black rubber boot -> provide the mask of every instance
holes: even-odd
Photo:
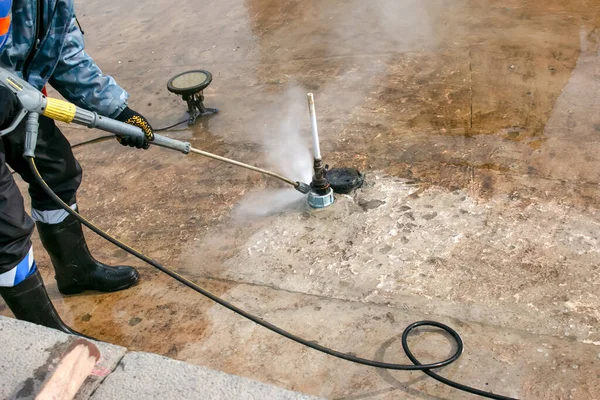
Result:
[[[80,293],[86,290],[94,290],[104,292],[112,292],[126,289],[134,285],[139,280],[139,274],[134,268],[127,266],[108,266],[97,261],[91,256],[84,237],[81,224],[74,216],[69,215],[64,221],[58,224],[48,224],[36,222],[40,238],[52,261],[55,270],[58,289],[63,294],[73,294]]]
[[[70,329],[60,318],[48,296],[42,279],[38,271],[35,272],[17,285],[13,287],[0,287],[0,294],[17,319],[26,321],[58,330],[70,334],[81,336],[83,335]]]

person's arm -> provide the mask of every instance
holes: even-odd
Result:
[[[108,117],[115,118],[127,107],[128,93],[118,85],[112,77],[103,74],[92,58],[84,50],[84,38],[76,23],[75,17],[73,15],[56,68],[49,81],[50,85],[69,101],[81,107]]]
[[[118,85],[112,77],[103,74],[92,58],[84,50],[84,39],[74,16],[73,16],[57,66],[49,81],[50,85],[69,101],[85,109],[96,112],[101,115],[134,125],[139,126],[145,132],[145,138],[117,137],[117,139],[122,145],[139,148],[148,148],[148,142],[154,139],[152,127],[144,117],[127,106],[129,94]]]

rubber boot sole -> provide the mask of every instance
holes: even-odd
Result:
[[[129,280],[124,282],[123,284],[117,287],[112,288],[103,290],[96,289],[90,285],[72,285],[65,287],[61,287],[57,281],[57,286],[60,293],[64,295],[72,295],[79,294],[85,291],[97,291],[105,293],[111,293],[127,289],[133,286],[138,282],[139,278],[139,274],[136,269],[135,272]]]

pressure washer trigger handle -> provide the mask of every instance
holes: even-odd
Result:
[[[13,132],[22,121],[24,119],[28,112],[25,108],[21,107],[21,109],[18,115],[14,117],[12,123],[6,128],[2,130],[0,130],[0,137],[1,137],[9,133]]]
[[[35,112],[39,114],[44,112],[46,101],[46,97],[37,89],[27,82],[17,76],[8,70],[0,67],[0,84],[10,90],[16,97],[21,107],[19,112],[13,119],[10,126],[0,131],[0,136],[13,132],[29,112]]]

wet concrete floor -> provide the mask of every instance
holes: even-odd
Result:
[[[132,3],[109,1],[77,4],[90,55],[131,94],[131,104],[159,128],[185,117],[185,104],[166,90],[166,81],[176,73],[195,68],[210,69],[215,79],[206,93],[206,105],[221,108],[219,115],[168,134],[191,142],[192,146],[305,179],[309,128],[304,95],[315,92],[325,160],[332,166],[355,166],[368,173],[368,185],[353,197],[340,196],[335,207],[315,213],[270,179],[210,160],[160,150],[134,151],[108,141],[75,150],[86,172],[78,200],[84,214],[114,235],[229,300],[295,333],[361,356],[403,362],[398,336],[407,324],[418,319],[436,319],[454,326],[465,336],[466,350],[462,360],[442,372],[449,378],[512,396],[533,399],[600,399],[599,252],[600,112],[600,4],[595,1],[392,1],[215,0],[202,2],[157,0]],[[53,281],[49,261],[36,239],[36,255],[53,300],[65,320],[78,331],[134,350],[149,351],[319,396],[344,399],[461,399],[467,397],[417,374],[378,371],[325,357],[275,336],[204,299],[89,233],[90,246],[102,260],[136,264],[143,275],[140,285],[123,293],[61,297]],[[451,348],[439,336],[427,335],[412,339],[423,360],[443,358]],[[73,144],[102,133],[68,126],[65,130]]]

